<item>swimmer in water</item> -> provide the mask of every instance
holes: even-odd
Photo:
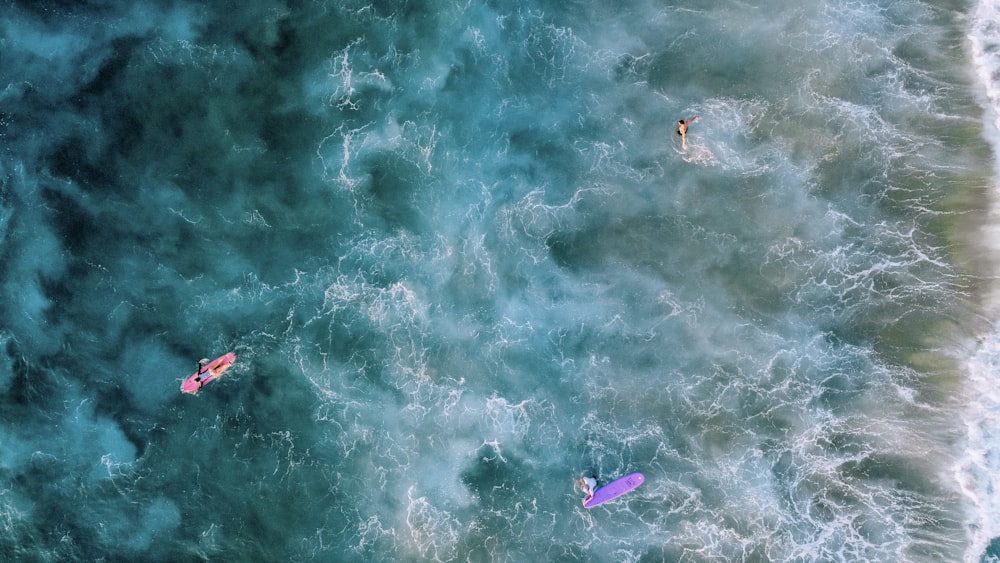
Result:
[[[686,142],[686,135],[689,125],[700,119],[700,115],[697,115],[690,118],[686,119],[679,120],[679,124],[677,130],[677,134],[681,136],[682,142],[682,149],[686,150],[687,147]]]
[[[582,491],[586,496],[583,502],[584,505],[593,498],[595,489],[597,485],[597,482],[595,478],[587,476],[581,476],[574,484],[574,488]]]

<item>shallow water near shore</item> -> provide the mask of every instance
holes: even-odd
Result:
[[[0,30],[0,263],[3,360],[0,364],[0,557],[20,560],[529,561],[993,561],[1000,507],[993,476],[1000,464],[990,441],[1000,432],[993,248],[996,179],[992,2],[722,2],[635,2],[612,8],[589,2],[256,2],[236,9],[221,3],[81,3],[73,7],[12,2]],[[606,482],[638,470],[646,483],[617,501],[587,511],[571,484],[582,473]],[[232,350],[239,359],[225,376],[191,397],[177,389],[199,360]],[[694,116],[685,148],[675,131],[677,120]]]

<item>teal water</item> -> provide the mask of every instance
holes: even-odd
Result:
[[[13,560],[476,561],[995,561],[994,473],[1000,460],[989,444],[1000,426],[1000,402],[989,394],[996,372],[991,224],[995,176],[991,26],[992,2],[894,2],[633,2],[610,8],[596,2],[255,2],[249,3],[5,3],[0,33],[0,264],[3,358],[0,364],[0,558]],[[586,472],[605,482],[635,470],[646,474],[645,485],[616,502],[586,511],[571,483]],[[237,354],[237,366],[193,397],[177,390],[200,358]],[[674,132],[677,120],[694,116],[685,147]]]

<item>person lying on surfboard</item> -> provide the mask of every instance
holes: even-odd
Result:
[[[202,376],[203,374],[208,373],[206,366],[209,362],[208,358],[204,358],[198,361],[197,375],[194,380],[199,383],[199,388],[203,386],[204,382]]]
[[[574,489],[580,489],[587,496],[583,501],[585,505],[594,495],[594,491],[597,485],[597,481],[595,478],[587,476],[581,476],[574,484]]]
[[[202,359],[198,363],[197,371],[186,378],[181,385],[180,390],[185,393],[193,394],[197,394],[199,390],[207,384],[219,378],[234,364],[236,357],[234,353],[230,352],[213,360]]]
[[[679,120],[679,124],[677,130],[677,134],[681,136],[682,140],[682,149],[686,151],[686,133],[689,125],[700,119],[700,115],[696,115],[690,118]]]

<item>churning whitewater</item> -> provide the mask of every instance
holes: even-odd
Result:
[[[471,1],[31,2],[7,0],[0,24],[0,527],[0,559],[25,561],[967,561],[1000,561],[1000,448],[1000,335],[996,308],[998,95],[997,0],[692,2]],[[640,471],[645,481],[623,497],[588,509],[573,481],[591,475],[602,485]],[[179,387],[206,360],[231,352],[237,360],[221,377],[183,394]]]

